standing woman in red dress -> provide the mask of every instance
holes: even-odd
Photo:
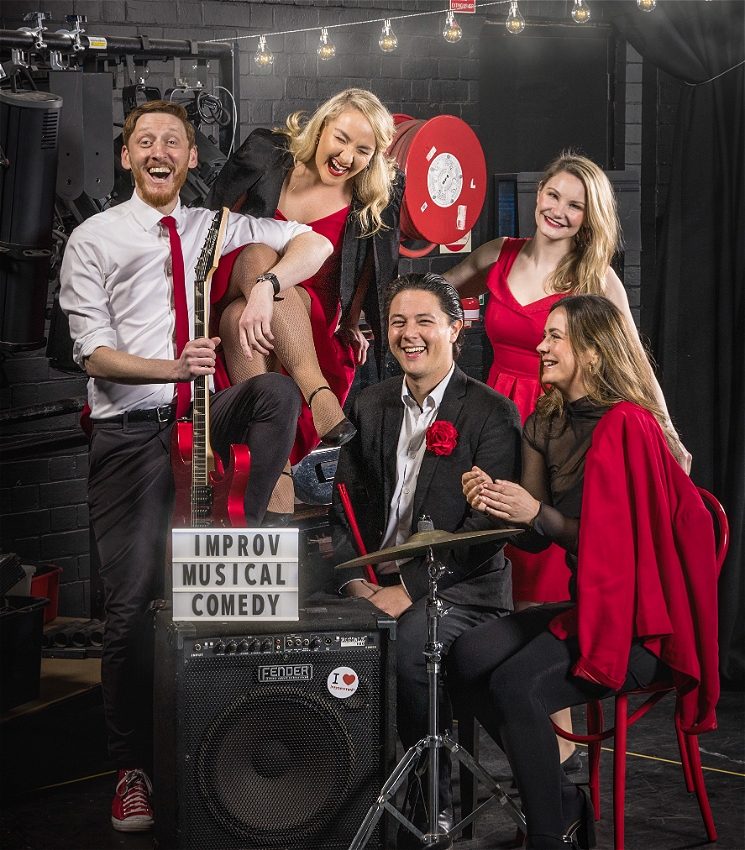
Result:
[[[535,213],[536,231],[533,239],[498,238],[477,248],[467,259],[443,275],[466,298],[491,293],[485,314],[485,329],[494,348],[494,361],[486,383],[516,402],[523,423],[533,411],[541,390],[539,357],[536,348],[542,337],[545,321],[553,305],[566,294],[599,294],[608,297],[620,310],[633,330],[632,338],[641,346],[624,288],[610,264],[621,238],[613,186],[600,168],[589,159],[566,151],[548,166],[539,182]],[[513,598],[516,612],[535,604],[568,600],[569,573],[563,549],[554,544],[546,551],[534,556],[510,546],[505,550],[513,565]],[[558,739],[562,758],[570,769],[579,769],[579,761],[570,742]],[[690,455],[679,441],[674,454],[686,471],[690,469]],[[674,433],[660,386],[652,374],[658,402],[668,420],[670,433]],[[553,718],[557,725],[571,731],[571,718],[568,710]]]
[[[329,99],[305,122],[300,112],[288,117],[285,128],[255,130],[223,168],[205,203],[212,208],[226,207],[249,214],[306,223],[333,242],[335,252],[315,275],[294,288],[263,274],[276,262],[276,255],[261,245],[239,254],[231,273],[230,262],[222,264],[215,276],[219,330],[229,377],[235,383],[260,372],[283,369],[296,381],[305,399],[290,463],[297,463],[320,443],[339,447],[356,433],[341,409],[353,381],[355,367],[366,362],[368,342],[358,328],[361,311],[373,329],[379,364],[385,335],[379,328],[385,288],[397,276],[400,208],[405,178],[385,153],[395,133],[393,118],[374,94],[360,89],[347,89]],[[271,512],[286,515],[293,512],[293,491],[290,477],[281,478],[269,507]]]

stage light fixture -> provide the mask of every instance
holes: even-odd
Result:
[[[640,10],[645,12],[649,12],[653,11],[656,7],[656,0],[637,0],[637,4]]]
[[[317,53],[321,60],[326,61],[334,57],[336,52],[335,46],[329,39],[327,27],[323,27],[321,31]]]
[[[254,61],[260,68],[264,69],[269,67],[273,64],[274,60],[273,54],[269,50],[266,44],[266,39],[265,35],[261,35],[259,39],[257,51],[254,57]]]
[[[505,25],[508,31],[513,34],[518,34],[524,30],[525,26],[525,21],[518,8],[517,0],[511,0],[509,12]]]
[[[574,21],[579,24],[583,24],[590,20],[591,16],[591,13],[589,9],[585,4],[584,0],[575,0],[574,6],[571,15]]]
[[[398,41],[396,36],[391,27],[390,20],[386,19],[383,26],[381,34],[379,38],[379,46],[382,51],[388,53],[395,51],[398,45]]]
[[[449,43],[457,43],[462,37],[462,30],[456,20],[452,9],[447,14],[445,25],[442,34],[445,40]]]

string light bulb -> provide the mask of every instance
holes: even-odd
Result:
[[[457,43],[462,37],[462,30],[455,18],[455,15],[451,9],[447,14],[445,25],[442,32],[444,39],[449,43]]]
[[[575,0],[573,9],[571,15],[575,23],[582,24],[590,20],[591,16],[589,8],[585,5],[584,0]]]
[[[649,12],[653,11],[656,7],[656,0],[637,0],[637,4],[639,9],[645,12]]]
[[[255,64],[263,69],[270,67],[274,61],[273,55],[269,50],[266,44],[266,39],[265,35],[261,35],[259,39],[257,51],[254,57]]]
[[[511,0],[509,12],[505,25],[508,31],[513,34],[518,34],[524,30],[525,26],[525,21],[518,8],[517,0]]]
[[[323,27],[321,31],[317,53],[321,60],[326,61],[334,57],[336,52],[335,46],[329,39],[327,27]]]
[[[398,45],[398,41],[396,36],[391,27],[390,19],[386,19],[384,23],[378,43],[380,48],[383,52],[389,53],[395,51]]]

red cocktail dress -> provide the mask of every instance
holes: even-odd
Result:
[[[484,320],[485,330],[494,350],[494,361],[487,380],[487,384],[514,401],[518,408],[523,424],[534,409],[536,400],[542,392],[539,378],[541,361],[535,347],[541,342],[546,319],[551,308],[564,294],[553,294],[526,305],[521,305],[515,298],[508,285],[508,276],[516,258],[527,239],[506,238],[496,262],[487,275],[486,282],[491,294],[486,308]],[[530,554],[509,546],[504,550],[513,567],[513,599],[519,601],[548,602],[569,600],[568,583],[571,574],[565,563],[565,551],[554,544],[549,549],[538,554]]]

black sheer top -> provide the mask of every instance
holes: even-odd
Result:
[[[570,584],[570,595],[575,598],[579,520],[581,512],[586,452],[590,447],[595,426],[609,408],[597,406],[584,397],[564,405],[564,413],[546,418],[531,414],[523,427],[523,459],[522,486],[535,498],[541,501],[541,506],[532,528],[514,538],[513,545],[521,549],[532,552],[542,551],[554,542],[566,550],[566,562],[572,573]]]

